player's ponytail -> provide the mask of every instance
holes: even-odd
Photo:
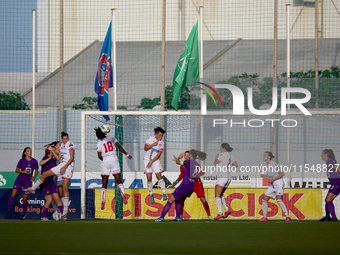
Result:
[[[326,149],[322,151],[328,156],[328,158],[334,159],[332,160],[336,161],[334,153],[332,149]]]
[[[190,152],[190,153],[192,156],[194,160],[198,157],[200,160],[205,160],[207,156],[207,154],[203,152],[196,150],[192,149]]]
[[[273,152],[267,151],[264,152],[267,153],[270,158],[271,161],[274,157],[275,159],[275,156],[271,153]]]
[[[28,148],[29,149],[31,148],[29,147],[25,147],[25,148],[22,154],[22,158],[25,158],[26,156],[26,154],[25,154]]]
[[[231,152],[233,149],[234,148],[230,147],[231,146],[227,143],[223,143],[222,142],[221,147],[227,151],[227,152]]]
[[[96,135],[99,140],[103,140],[106,136],[106,134],[102,132],[100,127],[96,128],[94,128],[94,129],[96,133]]]

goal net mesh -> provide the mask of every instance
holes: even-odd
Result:
[[[205,162],[197,161],[205,167],[206,173],[201,179],[204,186],[205,198],[209,205],[211,215],[216,216],[217,212],[215,201],[215,193],[216,173],[210,168],[213,164],[216,154],[220,153],[220,145],[226,141],[233,149],[232,154],[239,166],[235,172],[231,173],[232,179],[231,183],[225,194],[227,205],[232,212],[230,219],[256,219],[261,217],[262,213],[261,209],[262,197],[269,185],[268,180],[260,177],[263,172],[263,152],[268,151],[275,151],[274,161],[286,169],[284,179],[286,188],[283,200],[287,207],[292,218],[299,219],[317,219],[323,214],[322,189],[329,187],[328,180],[323,168],[324,163],[320,156],[323,149],[332,149],[336,152],[340,151],[340,142],[336,139],[340,134],[338,126],[340,119],[340,114],[336,111],[332,114],[325,114],[321,111],[309,116],[300,115],[282,116],[219,116],[147,115],[142,115],[135,111],[132,115],[109,115],[111,120],[107,121],[100,115],[85,115],[85,147],[86,199],[86,218],[94,218],[113,219],[117,218],[132,219],[155,219],[159,217],[165,203],[155,175],[152,180],[155,203],[151,203],[143,164],[144,150],[144,145],[147,138],[154,135],[153,129],[159,125],[167,131],[164,137],[165,149],[161,160],[164,171],[162,175],[166,185],[166,191],[168,198],[174,190],[171,184],[180,176],[180,167],[173,162],[173,156],[191,149],[201,150],[208,154]],[[116,137],[118,141],[132,157],[131,161],[117,149],[117,155],[119,159],[126,195],[128,201],[127,205],[123,205],[119,189],[116,187],[114,177],[110,175],[105,199],[106,203],[105,209],[101,211],[101,189],[102,185],[100,161],[97,155],[96,146],[98,141],[94,129],[105,123],[111,125],[111,132],[107,135]],[[184,218],[191,219],[207,219],[207,213],[197,195],[193,193],[191,197],[186,200],[184,208]],[[276,202],[270,201],[268,218],[281,219],[283,215],[281,209]],[[175,218],[175,209],[174,204],[166,218]],[[288,150],[291,158],[288,163]],[[288,134],[288,125],[291,133]],[[312,199],[319,197],[316,201]]]

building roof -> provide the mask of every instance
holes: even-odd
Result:
[[[134,107],[140,104],[140,100],[144,97],[154,98],[160,96],[161,85],[161,42],[117,42],[117,86],[118,106]],[[257,73],[261,78],[273,76],[273,58],[274,40],[245,40],[204,41],[204,63],[206,67],[204,71],[204,79],[212,84],[220,80],[244,73],[251,74]],[[94,82],[97,70],[98,60],[103,42],[95,41],[69,60],[64,66],[64,107],[67,108],[80,103],[84,97],[96,97],[94,90]],[[315,43],[314,39],[291,40],[291,72],[315,70]],[[36,107],[43,107],[58,106],[60,78],[60,70],[58,69],[36,84]],[[319,70],[328,69],[332,66],[340,66],[340,39],[318,39]],[[184,44],[183,40],[166,42],[165,85],[172,85],[173,74],[181,51]],[[278,76],[286,71],[286,40],[278,40],[278,56],[277,60]],[[23,94],[27,103],[31,106],[31,88]],[[113,106],[112,88],[110,94],[110,107]]]

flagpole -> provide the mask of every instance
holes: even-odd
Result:
[[[116,77],[116,43],[115,24],[115,12],[116,8],[111,8],[112,14],[112,28],[111,26],[112,34],[112,44],[111,55],[112,59],[113,77],[113,83],[114,101],[114,111],[117,111],[117,96]]]
[[[200,77],[200,82],[203,82],[203,6],[199,6],[199,14],[200,20],[199,24],[200,32],[200,59],[199,63],[200,73],[199,71]],[[206,95],[201,89],[201,114],[202,112],[201,121],[201,138],[200,145],[201,143],[200,149],[203,153],[204,149],[204,119],[203,114],[206,114],[206,107],[203,107],[203,102],[206,106]],[[203,167],[203,162],[201,162],[201,163]]]
[[[32,156],[34,159],[35,153],[35,82],[36,84],[35,77],[35,65],[36,67],[35,56],[36,52],[35,51],[36,29],[36,10],[34,9],[32,9],[32,149]]]
[[[287,10],[286,23],[287,21],[286,34],[286,42],[287,66],[287,88],[291,87],[290,86],[290,4],[286,4]],[[291,162],[290,155],[290,129],[288,126],[287,133],[287,166],[290,167],[290,160]],[[291,188],[291,173],[290,171],[288,175],[289,180],[289,184]],[[287,111],[290,112],[290,104],[288,104],[287,107]],[[290,98],[290,94],[288,93],[287,97],[288,99]]]

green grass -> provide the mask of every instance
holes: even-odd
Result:
[[[156,223],[145,220],[110,220],[70,220],[66,222],[45,222],[29,220],[24,221],[10,220],[1,220],[0,225],[0,239],[1,245],[0,254],[257,254],[320,254],[334,254],[338,252],[338,243],[337,239],[340,233],[340,222],[297,221],[287,222],[275,220],[267,222],[262,222],[247,220],[242,221],[230,220],[211,221],[195,220],[180,222],[167,221],[163,223]]]

